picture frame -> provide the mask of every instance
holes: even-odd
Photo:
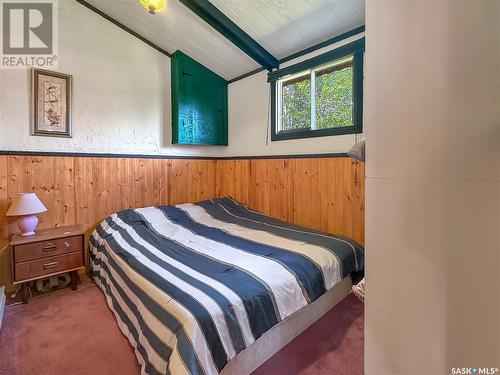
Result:
[[[72,75],[46,70],[33,68],[31,72],[31,102],[32,106],[31,123],[31,136],[72,137]]]

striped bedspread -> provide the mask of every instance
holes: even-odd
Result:
[[[103,291],[123,333],[128,337],[142,366],[142,374],[218,374],[231,359],[276,324],[319,297],[346,276],[363,268],[363,249],[353,241],[307,229],[277,220],[251,210],[229,198],[221,198],[197,203],[126,210],[113,214],[101,223],[91,236],[90,255],[94,278]]]

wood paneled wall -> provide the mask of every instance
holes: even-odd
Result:
[[[10,286],[9,251],[4,250],[9,236],[15,228],[14,220],[3,215],[18,192],[35,191],[49,210],[40,216],[40,228],[80,223],[86,225],[89,233],[99,222],[111,213],[125,208],[184,203],[229,195],[254,209],[278,218],[304,226],[349,237],[364,244],[364,165],[347,158],[245,159],[218,160],[190,159],[158,159],[51,156],[0,156],[0,282]]]
[[[307,227],[352,238],[360,243],[364,243],[364,165],[347,158],[306,158],[302,159],[265,159],[243,160],[218,160],[216,171],[216,197],[229,195],[258,211],[283,220]]]

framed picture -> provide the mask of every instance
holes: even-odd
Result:
[[[31,85],[32,105],[32,135],[43,136],[72,137],[72,118],[71,114],[72,108],[72,76],[56,72],[38,69],[32,69]]]

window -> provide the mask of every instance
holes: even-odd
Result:
[[[362,64],[364,45],[364,38],[338,49],[290,67],[275,71],[269,74],[272,92],[272,141],[344,134],[362,133]]]

